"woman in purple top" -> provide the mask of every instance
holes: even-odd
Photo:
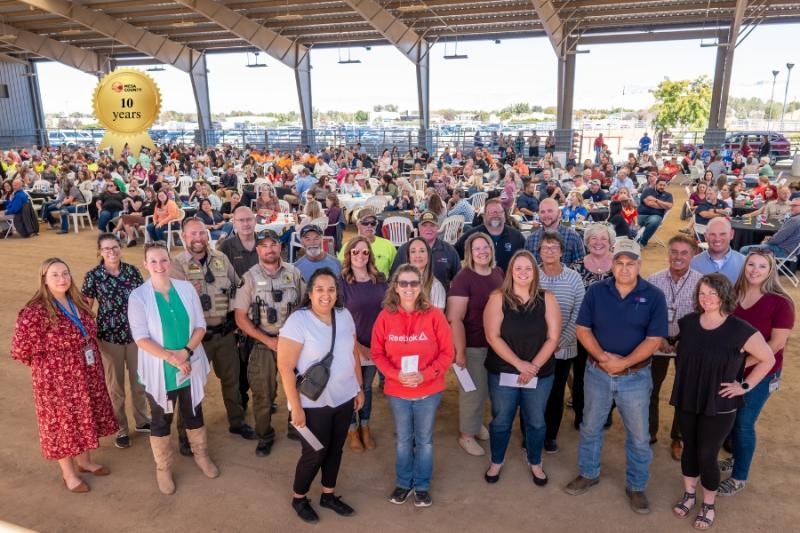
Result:
[[[381,309],[381,305],[388,286],[384,276],[375,265],[375,259],[369,242],[365,237],[357,236],[348,242],[345,248],[342,269],[340,276],[340,286],[345,308],[350,311],[356,326],[356,346],[360,353],[365,397],[364,406],[353,417],[348,434],[348,441],[350,449],[359,453],[365,448],[374,449],[376,445],[370,433],[369,424],[372,397],[371,388],[376,372],[376,368],[371,358],[370,347],[373,324]]]

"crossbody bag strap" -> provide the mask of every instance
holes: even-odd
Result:
[[[336,322],[335,317],[336,311],[335,308],[332,312],[331,319],[332,335],[330,351],[326,355],[321,362],[330,369],[334,355],[334,349],[336,337]]]

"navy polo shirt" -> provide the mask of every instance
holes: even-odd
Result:
[[[666,213],[667,209],[661,208],[654,208],[647,205],[644,201],[647,197],[654,197],[658,200],[673,203],[673,198],[672,194],[666,191],[666,190],[660,193],[653,187],[648,187],[644,189],[640,198],[640,204],[638,209],[639,215],[657,215],[664,217]]]
[[[525,208],[533,212],[538,212],[539,208],[539,200],[534,196],[529,195],[523,192],[518,196],[517,201],[517,208],[520,209]]]
[[[623,299],[615,285],[615,279],[611,277],[591,285],[585,295],[575,324],[591,329],[600,346],[606,351],[626,357],[647,337],[668,337],[668,314],[664,293],[655,286],[640,277],[636,287]]]

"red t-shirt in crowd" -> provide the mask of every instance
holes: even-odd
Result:
[[[753,305],[747,310],[737,305],[734,315],[744,320],[757,329],[763,335],[768,343],[771,338],[772,329],[793,329],[795,320],[794,307],[791,301],[784,297],[772,294],[765,294]],[[775,364],[769,374],[774,373],[782,369],[783,357],[783,348],[775,354]],[[747,376],[752,367],[745,372]]]
[[[489,275],[483,276],[468,268],[462,268],[453,279],[448,296],[469,297],[467,309],[463,322],[466,335],[466,347],[473,348],[488,347],[483,326],[483,312],[492,291],[502,285],[504,277],[502,270],[496,266]]]
[[[384,391],[386,395],[408,399],[422,398],[443,391],[445,387],[445,375],[454,358],[454,349],[451,329],[443,312],[432,305],[428,310],[409,313],[399,307],[394,314],[385,308],[380,312],[373,326],[370,350],[373,361],[385,377]],[[416,387],[407,387],[399,382],[398,375],[402,368],[402,357],[411,355],[418,355],[418,371],[423,374],[424,381]]]

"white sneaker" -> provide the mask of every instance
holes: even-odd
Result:
[[[490,436],[490,434],[487,428],[483,425],[482,425],[478,433],[475,437],[476,439],[484,441],[489,440]]]
[[[473,456],[485,456],[485,451],[478,443],[474,438],[459,438],[458,441],[459,445],[469,454]]]

